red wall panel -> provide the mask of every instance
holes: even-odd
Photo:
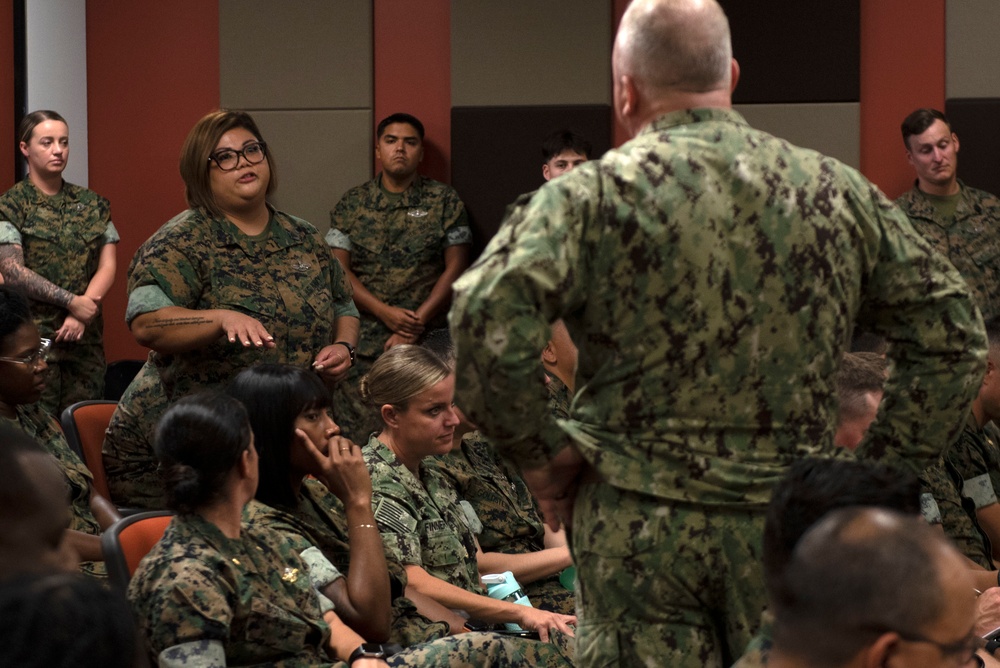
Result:
[[[200,0],[174,0],[158,3],[135,2],[131,0],[105,0],[87,3],[87,52],[90,171],[90,187],[111,200],[113,219],[121,235],[116,282],[105,302],[107,359],[144,358],[147,352],[134,341],[124,324],[127,267],[137,247],[171,217],[186,207],[178,166],[181,145],[189,130],[202,115],[219,106],[219,20],[217,3]]]
[[[925,0],[916,11],[911,0],[861,0],[861,171],[893,199],[912,186],[914,174],[906,159],[900,131],[900,122],[913,110],[920,107],[932,107],[943,110],[945,99],[945,0]]]
[[[410,0],[373,0],[374,98],[374,123],[395,112],[412,113],[425,125],[425,154],[420,173],[445,182],[450,182],[450,149],[451,139],[450,122],[451,100],[450,0],[425,0],[417,6]]]

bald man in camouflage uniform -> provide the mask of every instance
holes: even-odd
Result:
[[[358,392],[358,383],[381,353],[393,345],[417,342],[424,333],[446,326],[445,313],[450,302],[452,281],[467,267],[472,236],[463,204],[452,187],[417,174],[423,155],[424,128],[419,120],[407,114],[393,114],[378,123],[375,154],[383,169],[373,180],[347,191],[331,213],[331,229],[325,238],[351,280],[357,305],[361,311],[361,330],[355,363],[346,380],[334,387],[334,410],[344,435],[362,444],[382,423],[377,411],[364,404]]]
[[[962,278],[913,229],[906,217],[853,168],[750,128],[730,104],[739,69],[732,59],[728,23],[715,0],[637,0],[625,11],[612,59],[615,111],[634,139],[542,187],[520,216],[506,220],[476,265],[456,283],[451,325],[458,351],[456,402],[502,452],[516,458],[549,523],[570,519],[580,621],[576,655],[579,665],[728,666],[751,638],[765,603],[759,566],[763,515],[773,484],[796,458],[830,450],[836,422],[835,372],[856,320],[890,340],[895,364],[878,417],[857,453],[920,469],[959,433],[984,360],[983,324]],[[570,420],[551,419],[537,359],[549,335],[548,323],[561,316],[580,351]]]
[[[75,320],[67,308],[70,300],[87,292],[100,264],[107,261],[103,253],[110,247],[112,281],[114,273],[114,249],[120,238],[110,219],[110,201],[88,189],[65,182],[57,195],[46,196],[27,177],[0,197],[0,270],[8,284],[19,289],[32,299],[32,315],[42,337],[53,340],[45,389],[40,403],[46,411],[57,417],[64,408],[79,401],[103,398],[106,363],[103,345],[103,321],[100,310],[88,324]],[[57,334],[68,321],[78,322],[82,332],[78,339],[57,341]]]

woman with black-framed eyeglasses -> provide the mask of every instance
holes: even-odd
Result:
[[[59,426],[38,402],[44,390],[48,367],[46,362],[51,342],[40,337],[38,328],[32,319],[28,300],[23,294],[6,285],[0,285],[0,424],[7,424],[31,436],[56,457],[65,476],[71,503],[72,517],[67,519],[67,532],[63,538],[77,553],[82,561],[80,568],[83,573],[102,578],[106,576],[99,535],[120,517],[113,505],[97,493],[92,484],[92,476],[80,458],[69,446]]]
[[[277,185],[274,156],[250,114],[222,109],[206,115],[192,128],[181,152],[180,170],[190,208],[173,218],[139,248],[129,269],[127,321],[137,341],[153,350],[145,366],[126,391],[112,419],[104,445],[104,461],[113,498],[117,503],[139,508],[160,508],[164,500],[160,476],[151,444],[153,426],[170,402],[197,391],[221,388],[241,370],[259,362],[285,363],[318,371],[326,383],[336,384],[352,366],[359,324],[348,281],[312,224],[276,210],[266,201]]]

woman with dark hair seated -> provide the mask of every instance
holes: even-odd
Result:
[[[341,618],[357,632],[372,641],[390,641],[408,646],[448,635],[448,622],[434,622],[418,612],[413,601],[403,595],[407,583],[404,568],[394,560],[387,563],[371,507],[371,483],[360,448],[341,436],[331,416],[331,393],[315,373],[287,365],[261,364],[240,372],[227,391],[246,406],[261,460],[260,477],[256,498],[260,503],[248,504],[245,519],[282,533],[300,555],[315,547],[346,577],[337,578],[324,592],[333,602]],[[418,606],[436,619],[445,619],[462,628],[462,619],[427,598]]]
[[[399,345],[382,354],[361,382],[361,395],[380,411],[384,424],[381,433],[372,436],[363,450],[374,486],[375,514],[388,553],[405,564],[410,586],[447,607],[466,611],[472,618],[488,622],[513,624],[536,631],[545,640],[553,629],[570,636],[576,618],[488,597],[482,587],[477,560],[478,545],[473,530],[475,519],[461,505],[454,488],[435,466],[427,465],[428,458],[450,452],[459,420],[453,404],[454,376],[450,365],[434,352],[418,346]]]
[[[339,660],[358,668],[385,666],[451,666],[455,660],[469,665],[530,665],[518,649],[487,633],[446,638],[394,654],[387,646],[366,644],[315,591],[328,583],[330,569],[315,569],[321,560],[306,565],[284,537],[259,525],[245,525],[242,520],[245,506],[253,499],[258,483],[258,457],[245,408],[233,397],[211,393],[182,398],[165,412],[155,431],[154,448],[163,468],[168,506],[177,512],[158,544],[143,559],[129,586],[129,596],[153,657],[160,665],[196,668],[269,665],[279,667],[328,666]]]
[[[106,576],[99,535],[119,518],[117,510],[94,490],[91,474],[80,458],[69,446],[58,424],[37,404],[45,387],[46,363],[50,342],[40,338],[39,331],[32,318],[26,297],[9,287],[0,285],[0,424],[7,424],[31,436],[58,460],[69,487],[72,517],[66,539],[82,560],[80,568],[83,573],[102,578]]]

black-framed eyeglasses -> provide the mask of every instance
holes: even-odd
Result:
[[[222,149],[209,156],[209,161],[216,163],[220,170],[225,171],[231,171],[237,168],[241,156],[250,164],[257,164],[262,162],[266,157],[266,142],[254,142],[244,146],[241,150],[229,149]]]
[[[876,633],[895,633],[903,640],[909,642],[931,644],[938,648],[944,658],[952,657],[959,661],[960,665],[967,665],[972,661],[976,651],[986,646],[986,640],[974,633],[961,640],[950,643],[941,643],[918,633],[906,632],[895,629],[880,627],[867,627],[866,630]]]
[[[37,366],[40,361],[47,361],[51,347],[51,340],[43,338],[40,342],[39,348],[31,354],[25,357],[0,357],[0,361],[3,361],[31,366]]]

